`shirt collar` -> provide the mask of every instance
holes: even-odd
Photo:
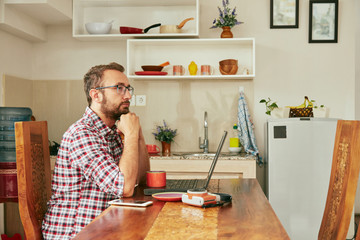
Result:
[[[103,121],[90,107],[86,107],[86,109],[84,115],[85,116],[91,120],[95,126],[99,131],[101,135],[107,136],[108,135],[112,135],[116,133],[116,125],[115,125],[111,128],[106,125]]]

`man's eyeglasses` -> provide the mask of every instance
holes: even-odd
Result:
[[[126,90],[128,90],[131,96],[133,96],[134,90],[135,89],[131,86],[126,87],[126,86],[118,84],[118,85],[109,86],[101,87],[94,88],[97,90],[108,88],[112,88],[116,87],[117,89],[117,93],[121,93],[119,94],[124,95],[126,94]]]

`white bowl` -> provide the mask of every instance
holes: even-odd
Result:
[[[86,23],[85,26],[88,33],[93,34],[108,34],[110,32],[112,25],[112,23],[98,22],[88,22],[90,23]]]
[[[239,153],[241,151],[242,147],[229,147],[229,151],[235,153]]]

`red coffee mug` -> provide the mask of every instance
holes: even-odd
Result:
[[[174,65],[173,68],[173,75],[184,75],[185,71],[185,68],[181,65]]]
[[[202,65],[201,68],[201,75],[212,75],[213,73],[213,68],[209,65]]]
[[[156,145],[152,145],[148,144],[146,145],[148,153],[156,153],[160,152],[160,148]]]
[[[165,187],[166,185],[166,172],[164,171],[147,171],[146,176],[147,182],[147,186],[152,187]]]

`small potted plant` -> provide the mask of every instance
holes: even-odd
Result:
[[[318,105],[315,100],[311,100],[311,101],[313,105],[313,111],[314,117],[320,117],[327,118],[328,116],[328,112],[329,114],[328,108],[323,105],[323,104],[319,106]]]
[[[232,9],[229,6],[229,0],[222,0],[222,5],[223,9],[222,10],[219,6],[218,8],[219,12],[219,17],[214,19],[213,24],[210,28],[222,28],[223,32],[221,34],[221,38],[232,38],[233,36],[232,31],[231,33],[231,28],[244,22],[239,22],[236,18],[237,14],[236,13],[236,7]]]
[[[259,103],[264,103],[265,105],[266,111],[265,113],[270,116],[276,118],[287,118],[289,114],[289,108],[283,108],[278,106],[276,102],[272,100],[268,97],[268,99],[261,99]]]
[[[162,126],[160,125],[156,126],[156,128],[155,132],[151,133],[156,137],[154,138],[162,143],[162,151],[163,155],[170,155],[171,151],[170,149],[171,147],[171,142],[173,142],[175,137],[177,134],[177,129],[173,130],[166,124],[165,120],[163,120],[163,124]]]

